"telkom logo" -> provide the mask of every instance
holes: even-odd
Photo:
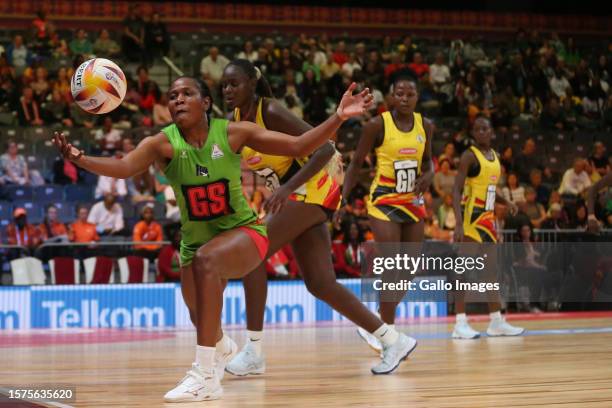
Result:
[[[65,301],[42,301],[42,308],[47,310],[49,319],[49,328],[92,327],[111,328],[122,327],[150,327],[155,326],[162,327],[166,325],[164,309],[160,307],[134,307],[130,309],[122,307],[110,308],[100,308],[98,300],[92,299],[90,300],[82,300],[80,304],[80,309],[65,307]]]
[[[0,330],[7,329],[18,329],[20,326],[19,314],[13,310],[7,311],[0,311]]]

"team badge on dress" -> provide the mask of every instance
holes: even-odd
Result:
[[[180,154],[180,158],[183,159],[187,158],[187,152],[186,150],[182,150]]]
[[[196,164],[196,176],[210,177],[209,176],[209,172],[207,168],[203,166]]]
[[[224,156],[223,152],[217,144],[213,144],[211,157],[214,159],[220,158]]]
[[[419,134],[416,137],[417,141],[420,143],[424,143],[424,139],[425,140],[423,136]]]

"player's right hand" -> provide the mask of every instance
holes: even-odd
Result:
[[[59,132],[55,132],[52,140],[53,144],[57,147],[61,154],[64,159],[72,161],[75,161],[82,157],[85,151],[80,150],[69,143],[66,138],[61,131]]]

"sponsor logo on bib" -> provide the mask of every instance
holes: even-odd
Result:
[[[214,159],[220,158],[224,156],[223,152],[217,144],[213,144],[211,157]]]
[[[413,148],[403,148],[399,150],[399,154],[415,154],[417,153],[417,149]]]

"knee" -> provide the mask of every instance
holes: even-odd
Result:
[[[325,280],[321,279],[314,279],[305,279],[305,284],[309,292],[315,297],[320,299],[324,299],[330,291],[331,286],[329,282],[325,282]],[[332,282],[331,285],[332,285],[336,282]]]
[[[211,251],[206,251],[201,248],[196,252],[194,257],[192,265],[195,273],[201,276],[205,275],[209,275],[215,273],[216,269],[216,263],[214,254],[211,253]]]

